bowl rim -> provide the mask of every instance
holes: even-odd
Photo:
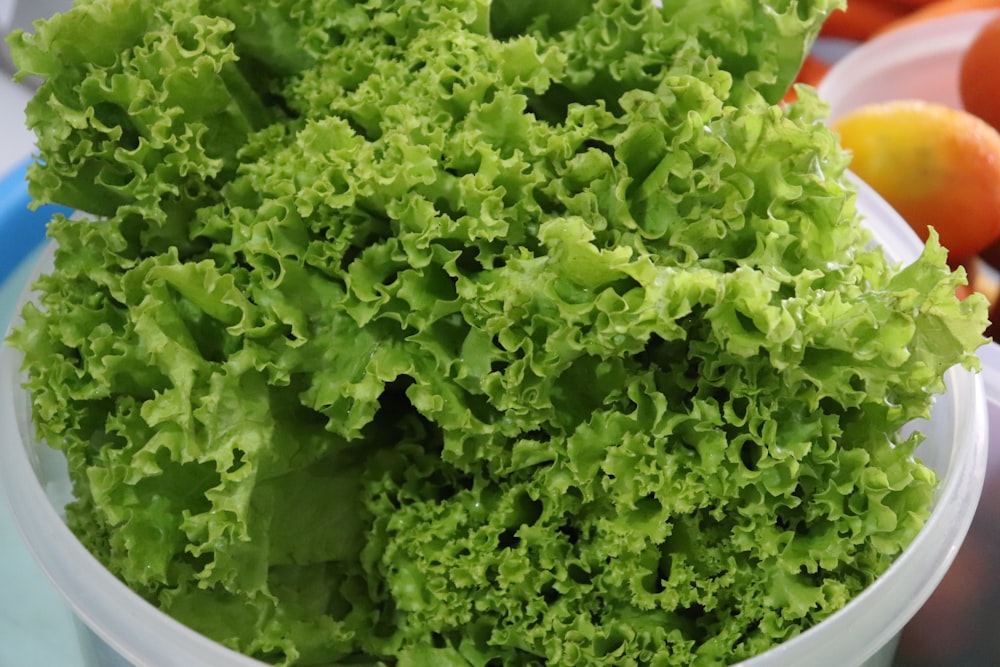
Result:
[[[925,20],[902,26],[876,36],[860,44],[834,63],[816,87],[818,96],[832,106],[831,118],[840,114],[839,103],[846,93],[860,81],[864,82],[881,75],[878,70],[897,66],[915,59],[924,59],[945,52],[951,53],[960,51],[967,47],[975,37],[977,29],[993,18],[1000,14],[999,8],[993,8],[970,10]]]

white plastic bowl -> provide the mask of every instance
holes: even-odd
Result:
[[[29,397],[21,388],[20,353],[6,346],[0,358],[0,485],[6,490],[12,515],[29,549],[80,620],[82,646],[91,667],[261,667],[261,663],[228,650],[166,616],[121,583],[77,541],[62,520],[61,510],[70,494],[63,456],[34,439]],[[920,426],[928,437],[917,453],[943,478],[931,516],[913,543],[875,583],[833,616],[784,644],[743,663],[739,667],[889,667],[900,630],[929,597],[950,566],[972,521],[984,482],[988,444],[986,400],[980,376],[955,367],[947,373],[947,392],[936,400],[930,421]],[[877,239],[894,259],[907,263],[920,253],[920,243],[898,215],[867,187],[859,182],[859,208],[876,232]]]
[[[834,119],[860,106],[893,100],[914,99],[929,101],[960,108],[959,73],[962,55],[983,25],[999,14],[1000,10],[976,10],[924,21],[890,31],[863,44],[835,63],[817,87],[818,95],[830,104],[830,118]]]

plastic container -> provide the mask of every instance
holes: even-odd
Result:
[[[90,667],[261,667],[262,663],[230,651],[174,621],[135,594],[111,574],[76,540],[63,521],[61,511],[70,495],[63,455],[34,440],[28,395],[20,387],[20,353],[5,346],[0,362],[0,485],[6,490],[13,517],[30,551],[75,612],[81,627],[81,645]],[[981,493],[986,467],[988,431],[985,393],[981,376],[955,367],[946,376],[948,391],[936,399],[931,419],[919,427],[929,436],[917,453],[943,478],[930,519],[912,544],[874,584],[832,617],[784,644],[743,663],[739,667],[889,667],[900,630],[928,598],[948,569],[969,527]],[[894,259],[907,263],[919,253],[922,246],[898,215],[865,185],[859,184],[859,209],[877,232],[877,239]],[[47,252],[38,263],[41,271],[51,262]]]
[[[819,95],[830,104],[830,118],[834,119],[853,109],[867,104],[904,99],[917,99],[940,103],[957,108],[961,107],[958,81],[961,58],[980,28],[1000,10],[969,11],[916,23],[890,31],[863,44],[835,63],[817,87]]]

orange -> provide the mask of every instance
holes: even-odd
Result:
[[[960,70],[960,90],[962,103],[965,109],[985,120],[995,128],[1000,129],[1000,14],[998,17],[990,21],[982,28],[964,54]]]
[[[984,121],[965,111],[933,103],[917,101],[893,101],[861,107],[836,120],[832,126],[840,135],[842,145],[852,152],[851,169],[893,206],[923,240],[927,240],[929,226],[936,229],[952,263],[959,263],[978,253],[1000,237],[1000,133]]]

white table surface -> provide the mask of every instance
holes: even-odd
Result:
[[[73,618],[69,609],[36,564],[17,532],[4,497],[0,493],[0,667],[79,667],[84,664],[77,642]],[[23,109],[30,95],[4,75],[0,80],[0,176],[31,155],[33,150],[33,136],[25,127]],[[18,295],[29,274],[30,258],[0,286],[0,330],[5,332]]]

